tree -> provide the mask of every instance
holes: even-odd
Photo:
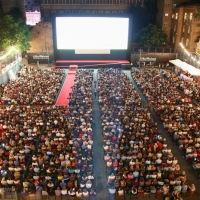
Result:
[[[133,18],[132,22],[132,30],[133,34],[135,34],[140,30],[145,27],[149,25],[147,24],[154,24],[156,23],[157,5],[157,1],[155,0],[145,0],[147,1],[143,1],[142,7],[141,4],[142,1],[135,1],[138,3],[134,5],[131,5],[129,8],[129,13],[131,13]]]
[[[21,51],[25,51],[29,50],[30,46],[29,42],[30,40],[30,32],[28,28],[25,24],[23,20],[19,18],[15,19],[10,15],[6,15],[0,19],[0,47],[4,49],[5,50],[10,47],[13,46],[19,50]]]
[[[7,15],[11,15],[14,19],[18,19],[19,18],[23,20],[25,20],[25,17],[23,13],[20,9],[19,7],[14,7],[12,8],[11,8],[9,12],[8,11]]]
[[[148,26],[142,29],[135,35],[134,34],[134,39],[137,44],[138,42],[141,46],[150,47],[159,47],[165,45],[166,40],[167,38],[167,34],[160,29],[155,25],[149,24]]]

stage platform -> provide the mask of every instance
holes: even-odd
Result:
[[[69,69],[70,67],[70,65],[78,65],[79,68],[110,68],[108,67],[121,68],[123,64],[124,65],[130,65],[130,62],[127,60],[57,60],[55,65],[54,68],[63,68]]]

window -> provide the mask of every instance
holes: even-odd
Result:
[[[51,4],[54,4],[55,3],[54,0],[51,0]]]
[[[167,3],[166,2],[165,6],[169,6],[171,4]]]
[[[174,25],[174,32],[176,32],[176,25]]]
[[[51,14],[55,14],[56,12],[56,10],[51,10]]]
[[[175,41],[175,36],[173,36],[172,41],[173,44]]]
[[[190,33],[191,29],[190,25],[188,28],[188,33]]]
[[[187,39],[186,42],[186,47],[188,47],[189,43],[189,39]]]
[[[192,21],[193,17],[193,13],[190,13],[190,21]]]
[[[44,17],[49,17],[49,10],[44,10]]]
[[[165,17],[168,17],[169,14],[167,13],[165,13]]]
[[[182,33],[183,32],[184,34],[185,30],[185,25],[183,25]]]
[[[172,14],[172,18],[174,18],[174,14]]]
[[[48,4],[47,0],[44,0],[44,4]]]
[[[164,23],[165,28],[168,24],[166,23]]]
[[[64,2],[61,0],[59,0],[59,4],[62,4]]]
[[[186,21],[187,17],[187,13],[185,13],[184,16],[184,21]]]
[[[175,19],[178,19],[178,13],[175,14]]]
[[[182,44],[184,40],[184,39],[182,36],[181,41]]]

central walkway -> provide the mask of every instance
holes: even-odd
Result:
[[[93,147],[93,164],[94,162],[93,172],[95,179],[94,187],[97,191],[97,195],[96,199],[101,200],[107,200],[109,199],[109,195],[107,187],[106,167],[106,165],[104,161],[104,157],[102,132],[101,119],[101,114],[99,106],[98,97],[97,95],[95,98],[94,91],[95,87],[93,82],[92,90],[93,92],[93,103],[92,107],[93,111],[93,117],[95,124],[95,126],[93,132],[93,142],[94,140]],[[95,69],[93,75],[93,80],[97,82],[96,88],[98,88],[98,85],[97,76],[98,70]]]

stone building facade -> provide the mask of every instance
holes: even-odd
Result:
[[[182,43],[189,52],[195,52],[197,43],[199,41],[200,35],[200,29],[199,24],[200,26],[200,20],[195,19],[195,13],[197,13],[197,7],[200,6],[200,2],[197,0],[196,1],[192,1],[187,3],[183,3],[179,5],[174,9],[172,17],[172,21],[171,38],[171,44],[174,48],[178,49],[179,48],[179,44]]]

